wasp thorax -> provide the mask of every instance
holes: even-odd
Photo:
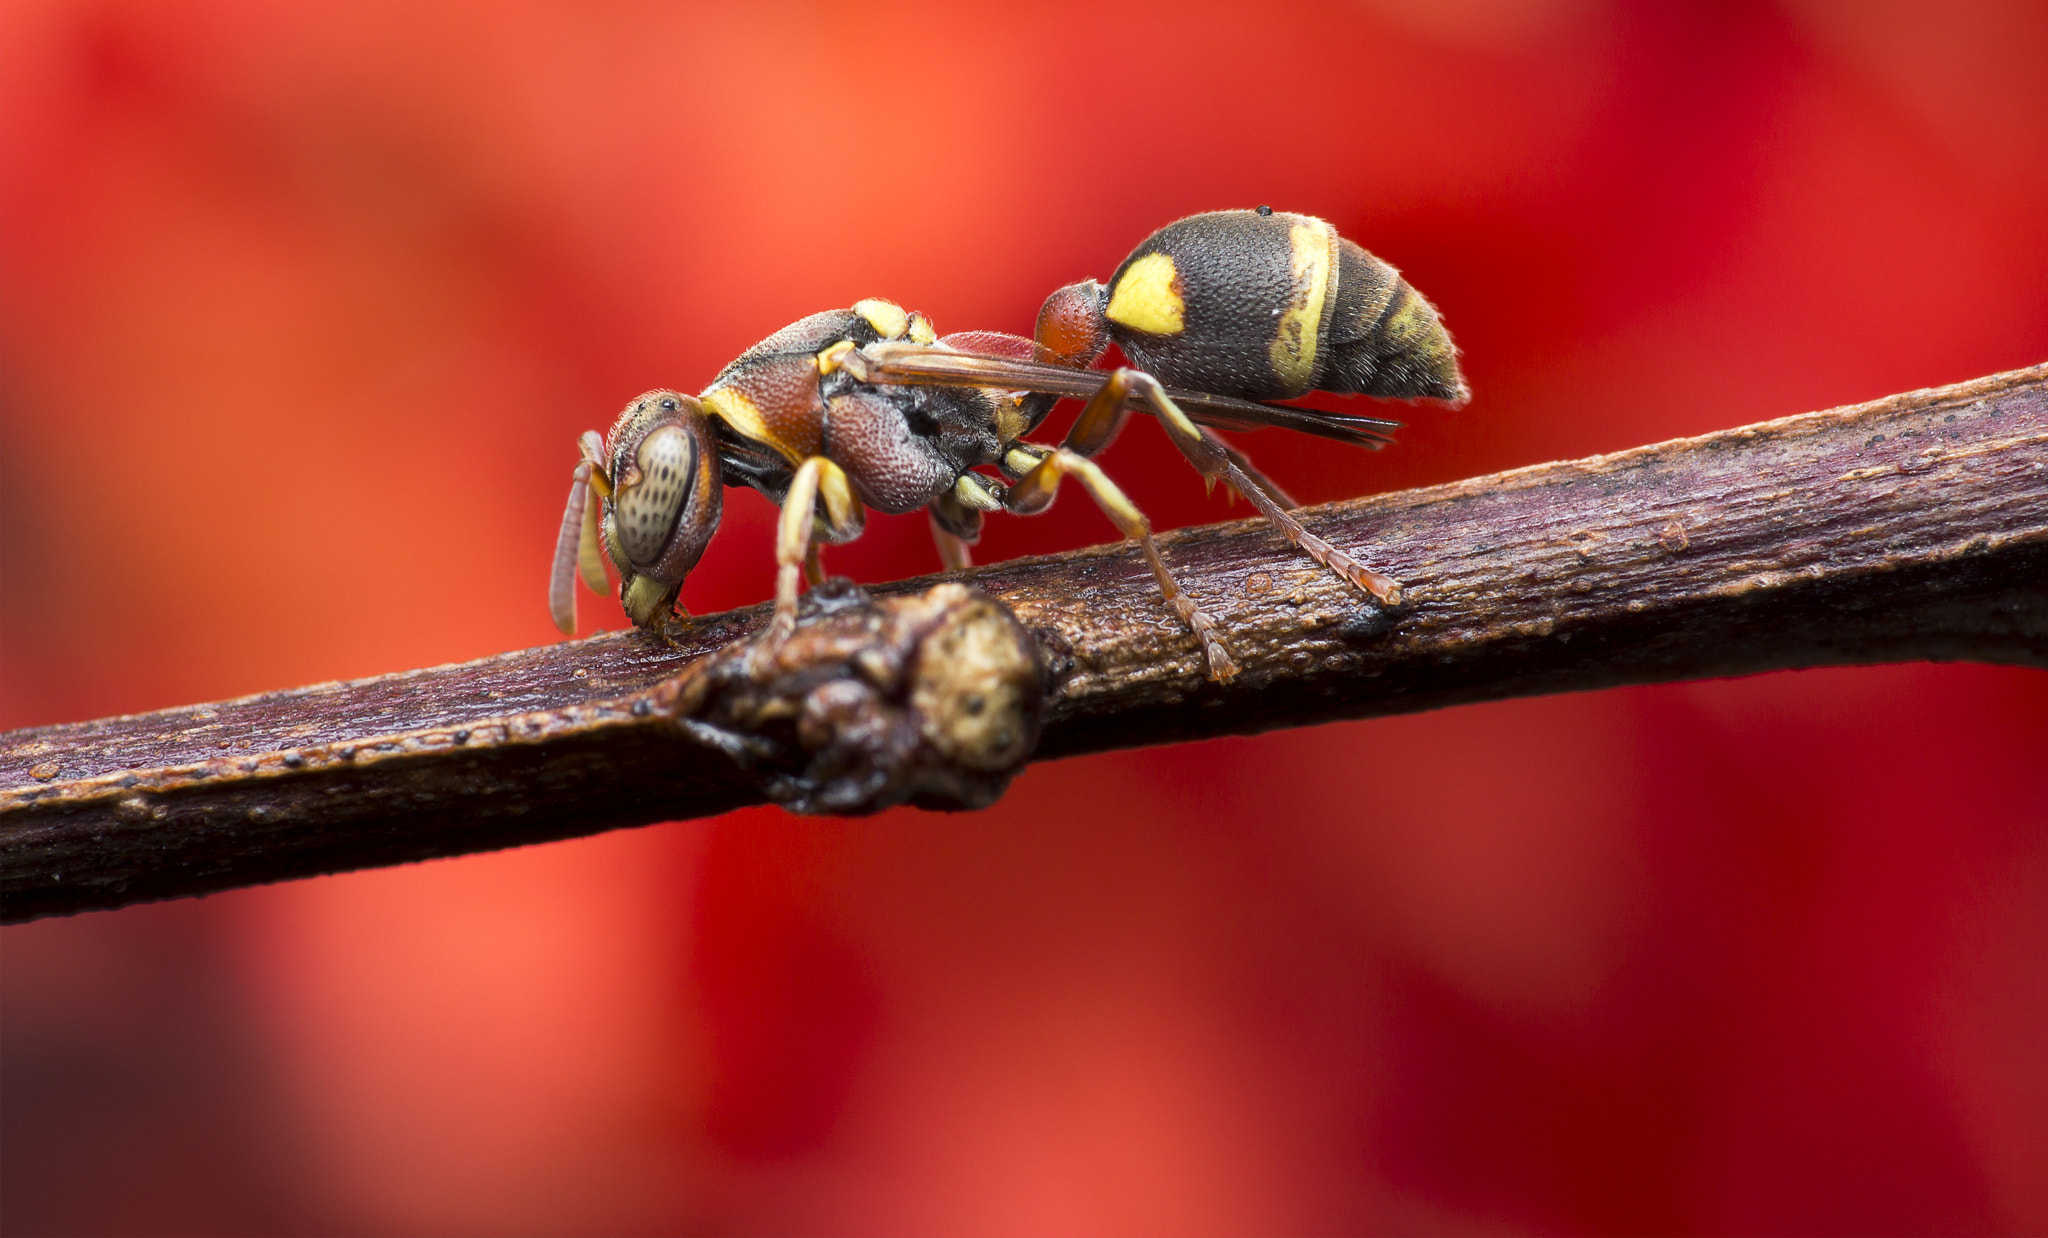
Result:
[[[684,427],[672,424],[655,428],[642,442],[625,474],[615,479],[614,504],[614,531],[624,555],[636,566],[652,565],[661,555],[672,537],[691,488],[694,475],[694,445]]]

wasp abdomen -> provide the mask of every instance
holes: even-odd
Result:
[[[1395,270],[1314,217],[1282,212],[1226,211],[1190,216],[1155,232],[1121,264],[1104,291],[1103,313],[1111,335],[1135,365],[1170,385],[1253,400],[1287,399],[1318,389],[1396,397],[1464,398],[1455,351],[1434,310]]]
[[[1391,398],[1434,398],[1461,404],[1470,395],[1457,364],[1457,352],[1435,309],[1394,268],[1351,241],[1340,238],[1338,293],[1325,333],[1324,364],[1316,386],[1327,391]]]

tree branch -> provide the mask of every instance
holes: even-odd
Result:
[[[1935,659],[2048,665],[2048,365],[1949,387],[1607,455],[1305,510],[1308,528],[1407,582],[1407,605],[1386,613],[1291,550],[1258,521],[1191,528],[1159,539],[1182,584],[1222,626],[1244,672],[1228,686],[1208,682],[1197,643],[1163,606],[1139,554],[1123,545],[988,566],[965,577],[1009,606],[1066,674],[1044,706],[1039,759],[1518,696],[1798,667]],[[0,918],[26,919],[326,872],[511,846],[661,820],[710,815],[762,800],[762,791],[722,752],[680,739],[656,689],[690,662],[754,631],[767,611],[761,606],[692,621],[672,650],[639,633],[608,634],[455,666],[0,736]],[[874,591],[897,596],[930,587],[930,578]]]

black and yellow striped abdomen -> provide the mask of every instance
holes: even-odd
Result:
[[[1118,268],[1101,295],[1110,334],[1132,363],[1169,385],[1254,400],[1287,399],[1316,389],[1397,398],[1427,397],[1460,402],[1466,395],[1454,348],[1433,307],[1393,269],[1315,217],[1263,210],[1210,212],[1182,219],[1153,233]]]

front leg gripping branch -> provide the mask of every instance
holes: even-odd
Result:
[[[804,461],[795,474],[782,505],[776,546],[777,586],[772,618],[762,640],[771,652],[794,632],[801,582],[807,570],[815,581],[823,576],[814,539],[818,533],[817,505],[821,495],[825,503],[826,538],[833,541],[846,541],[859,534],[864,522],[864,510],[845,472],[832,460],[817,455]]]

